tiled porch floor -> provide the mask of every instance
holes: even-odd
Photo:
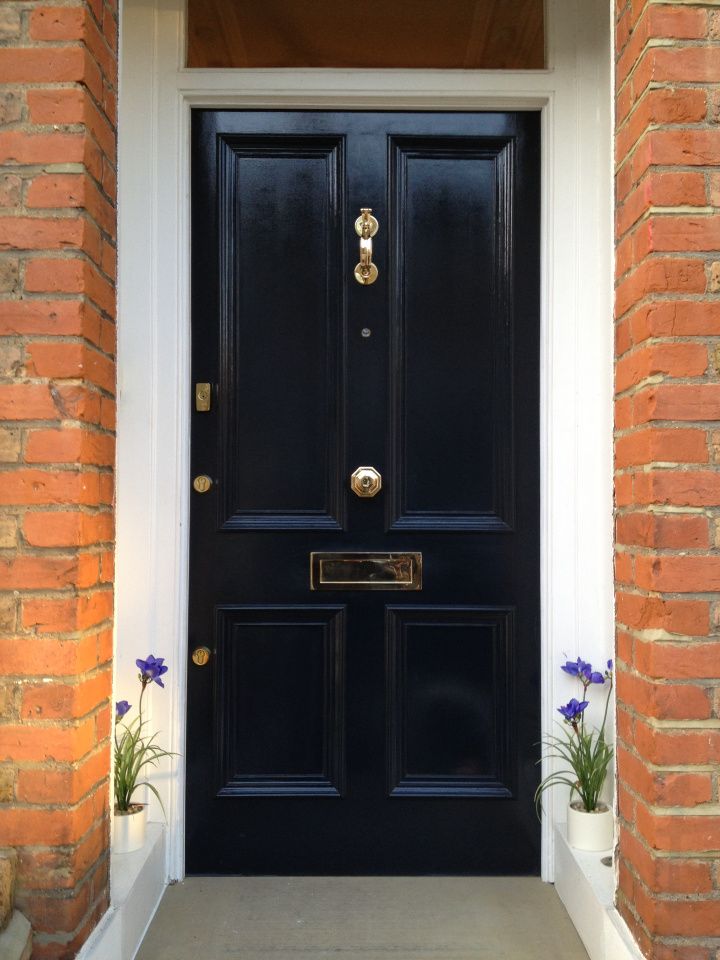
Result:
[[[168,889],[135,960],[285,960],[333,958],[340,960],[509,960],[587,960],[587,954],[553,887],[535,878],[356,878],[191,878]]]

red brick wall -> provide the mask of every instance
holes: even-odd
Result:
[[[112,518],[114,441],[115,111],[117,12],[115,2],[69,0],[58,6],[6,0],[0,6],[0,213],[0,557],[0,846],[16,846],[20,855],[18,904],[35,928],[34,958],[72,957],[108,904],[108,792],[112,633]]]
[[[720,10],[716,3],[663,4],[645,0],[620,0],[617,6],[617,86],[616,431],[618,735],[620,888],[617,903],[647,956],[657,960],[717,960],[720,931],[718,764],[720,757],[720,527],[720,342],[720,126]]]

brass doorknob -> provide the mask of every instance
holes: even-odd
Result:
[[[350,486],[352,490],[358,497],[367,498],[373,497],[382,489],[382,478],[380,473],[372,466],[361,466],[356,469],[351,476]]]

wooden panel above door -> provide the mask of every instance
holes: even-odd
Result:
[[[244,0],[188,0],[188,66],[198,68],[256,68],[260,67],[365,68],[541,69],[544,65],[544,43],[543,0],[446,0],[440,3],[435,0],[366,0],[361,4],[347,0],[263,0],[262,4]]]

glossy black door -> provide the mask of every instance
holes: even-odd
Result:
[[[539,864],[539,826],[533,807],[539,734],[539,116],[533,113],[197,112],[193,116],[192,249],[193,381],[213,383],[212,409],[192,414],[192,471],[214,479],[208,493],[192,492],[189,656],[197,645],[212,648],[208,666],[188,665],[187,869],[191,873],[349,874],[468,873],[535,873]],[[314,551],[422,552],[422,591],[310,591],[310,553]],[[359,252],[354,222],[362,207],[371,207],[381,226],[373,242],[378,282],[361,287],[352,276]],[[352,471],[371,464],[383,475],[382,492],[361,500],[348,487]]]

